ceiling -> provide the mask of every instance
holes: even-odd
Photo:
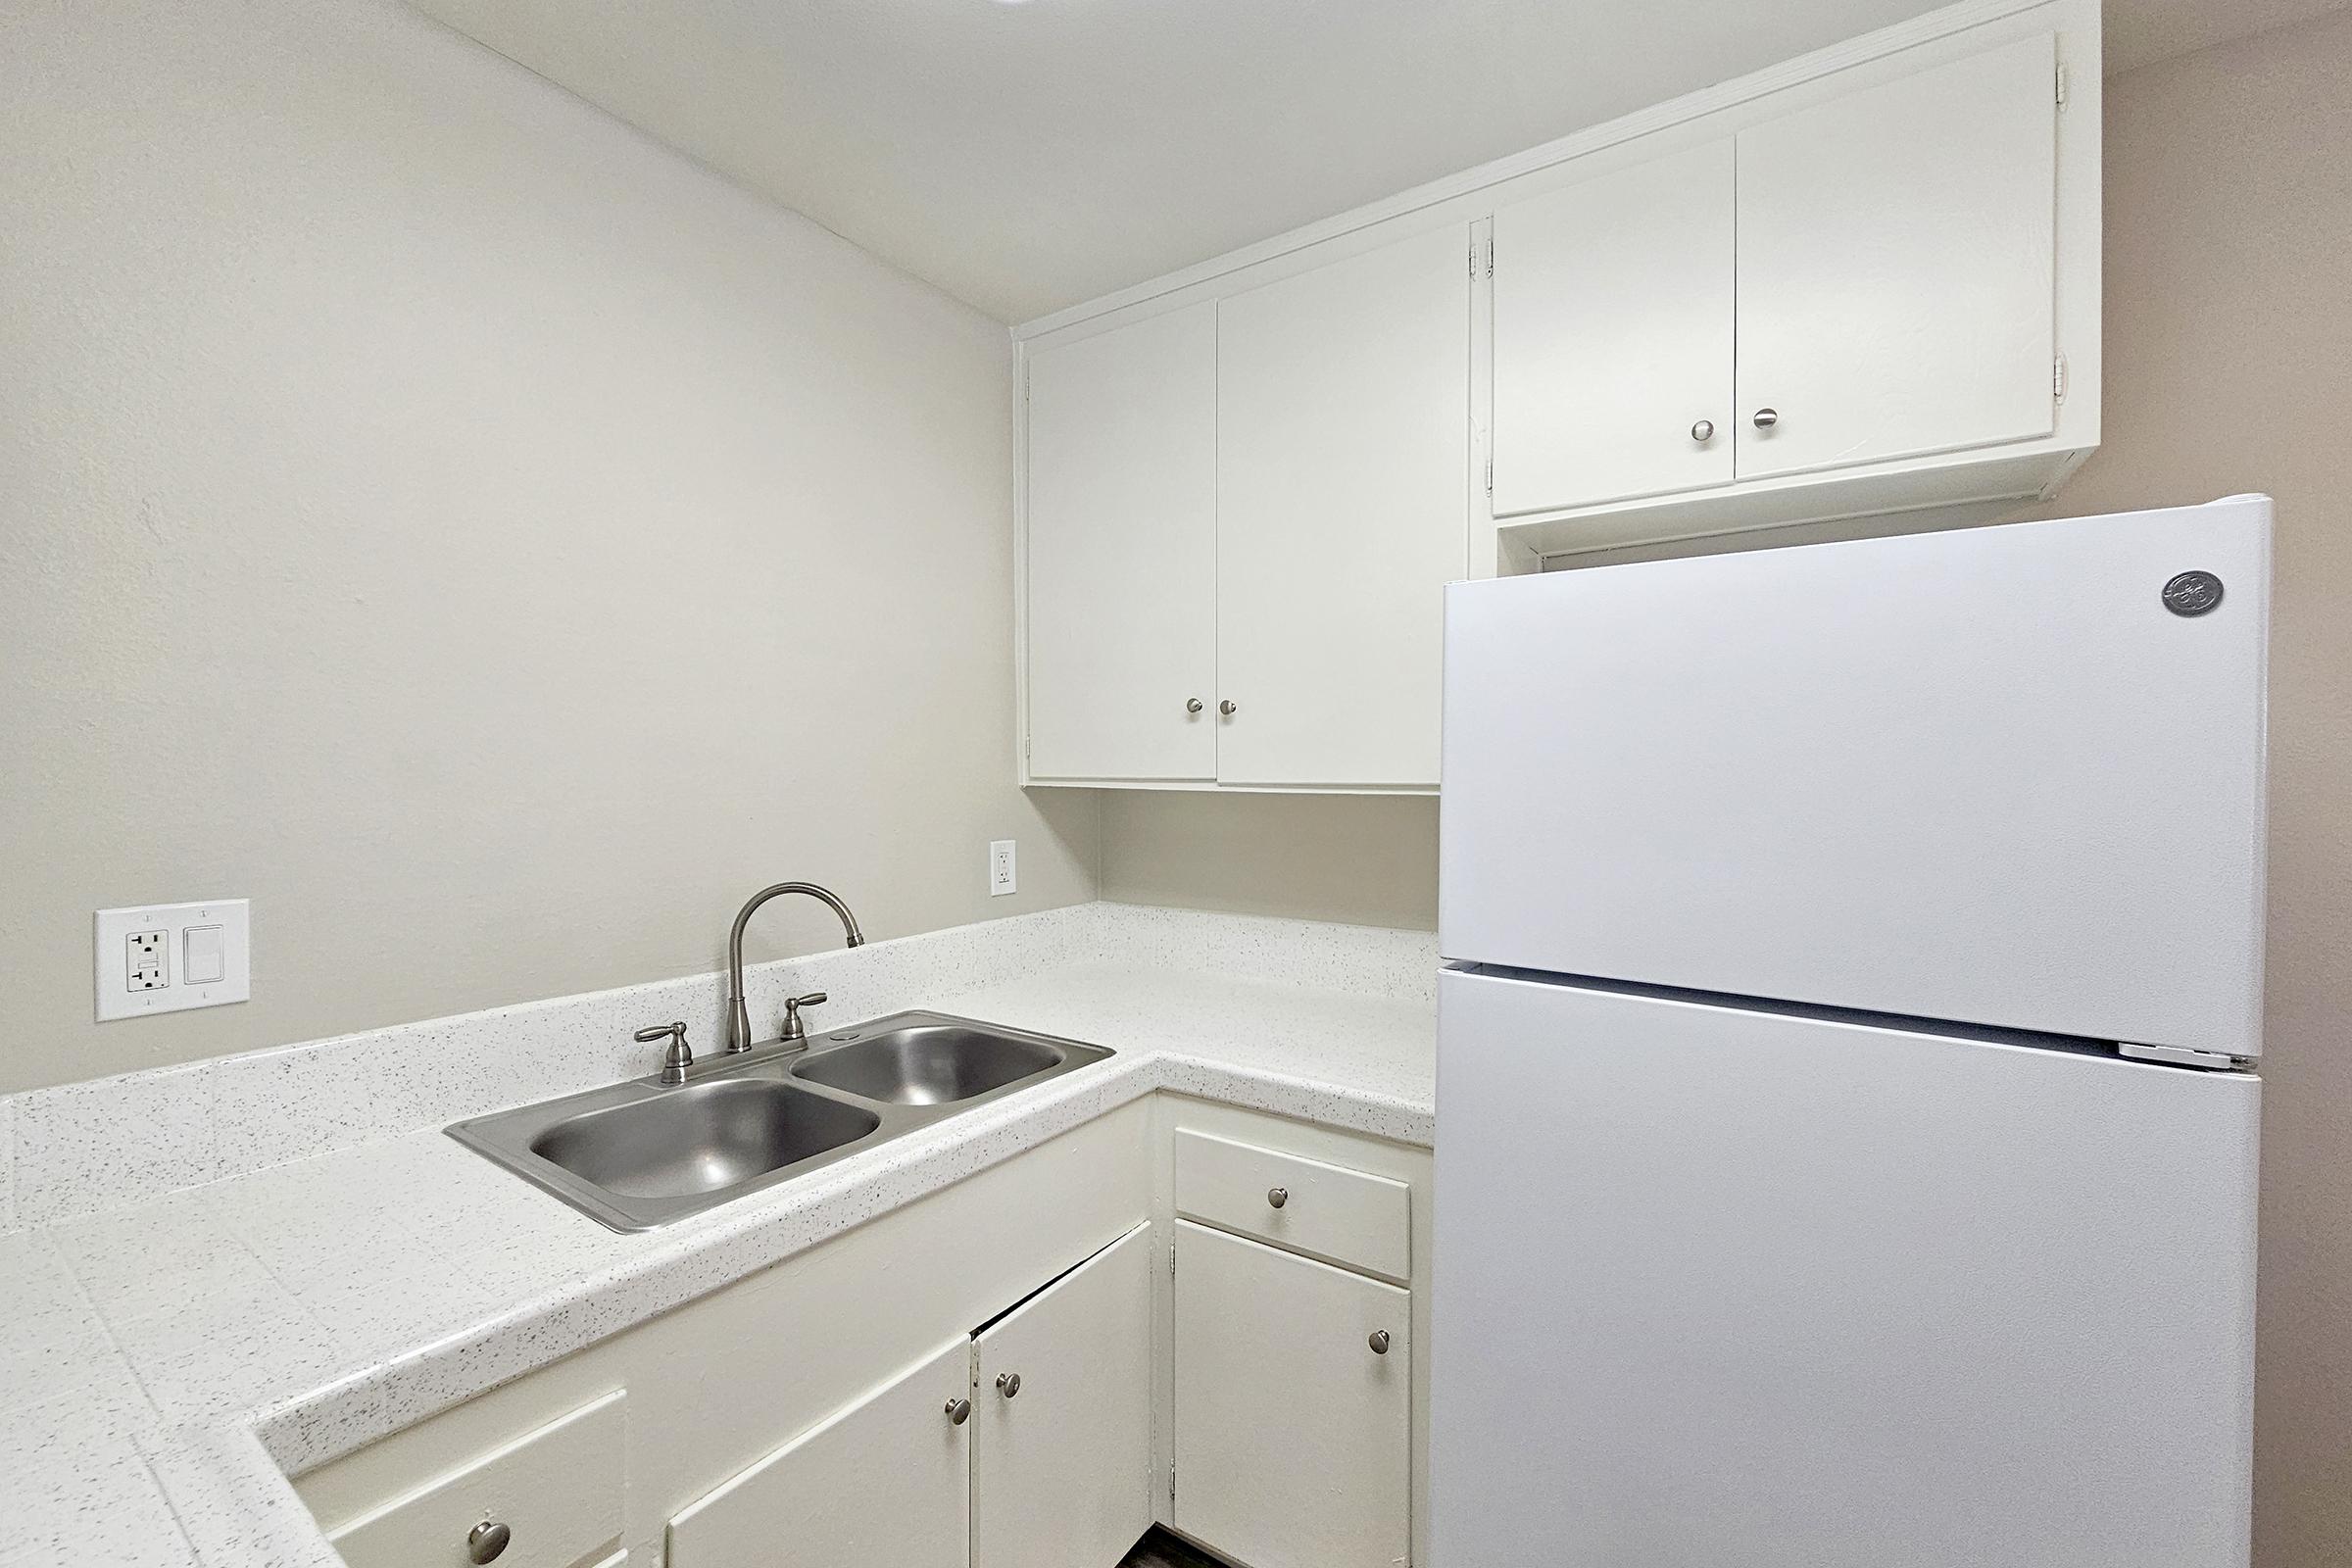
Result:
[[[1004,321],[1023,321],[1642,107],[1935,8],[1927,0],[413,0],[419,8],[767,196]],[[2345,5],[2352,0],[2108,0],[2109,73]]]

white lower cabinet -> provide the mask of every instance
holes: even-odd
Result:
[[[624,1392],[615,1390],[581,1408],[514,1439],[328,1531],[328,1538],[349,1568],[393,1568],[497,1560],[514,1568],[578,1568],[607,1561],[622,1538]]]
[[[1153,1250],[1150,1225],[1141,1226],[975,1336],[970,1539],[972,1568],[1031,1568],[1035,1565],[1109,1568],[1152,1522],[1152,1304]]]
[[[858,1402],[835,1413],[670,1518],[666,1561],[670,1568],[840,1568],[853,1564],[887,1564],[894,1568],[964,1568],[967,1555],[968,1422],[956,1419],[956,1405],[967,1396],[971,1345],[959,1336]]]
[[[1156,1520],[1244,1568],[1396,1568],[1426,1552],[1426,1376],[1411,1351],[1426,1336],[1429,1152],[1252,1110],[1158,1094],[1114,1109],[1012,1158],[294,1478],[298,1494],[352,1568],[466,1567],[479,1552],[511,1568],[1112,1568]]]
[[[1410,1557],[1411,1384],[1410,1292],[1343,1269],[1192,1223],[1178,1220],[1174,1297],[1174,1525],[1184,1534],[1253,1568],[1392,1568]]]
[[[668,1522],[667,1562],[671,1568],[1011,1568],[1036,1564],[1110,1568],[1152,1522],[1152,1230],[1145,1222],[972,1334],[963,1335],[683,1508]]]

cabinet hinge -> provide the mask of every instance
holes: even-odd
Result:
[[[1168,1472],[1168,1493],[1171,1509],[1174,1505],[1177,1494],[1176,1467],[1175,1463],[1171,1461]]]
[[[1491,503],[1494,488],[1494,460],[1491,454],[1485,459],[1484,467],[1484,481],[1486,493]]]
[[[1024,733],[1023,740],[1023,758],[1029,758],[1032,754],[1032,738]]]
[[[1169,1256],[1169,1272],[1171,1279],[1175,1278],[1177,1270],[1177,1256],[1175,1245],[1171,1242]]]
[[[1494,275],[1494,246],[1491,236],[1482,242],[1474,238],[1468,256],[1468,274],[1474,281],[1482,276],[1490,278]]]
[[[2062,403],[2065,399],[2068,389],[2068,367],[2066,358],[2062,353],[2053,358],[2052,388],[2053,401]]]
[[[2069,99],[2069,73],[2066,64],[2062,62],[2057,65],[2055,73],[2055,105],[2062,111],[2068,107]]]

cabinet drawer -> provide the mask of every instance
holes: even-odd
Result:
[[[1400,1281],[1410,1273],[1410,1187],[1404,1182],[1181,1128],[1174,1136],[1174,1200],[1178,1213],[1323,1259]]]
[[[418,1489],[360,1516],[328,1537],[350,1568],[470,1568],[468,1535],[487,1521],[505,1525],[510,1542],[496,1559],[501,1568],[565,1568],[606,1562],[618,1548],[622,1526],[624,1471],[623,1392],[617,1392],[510,1442]]]

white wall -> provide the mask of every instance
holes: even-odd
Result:
[[[1011,786],[1009,349],[1004,329],[388,0],[22,0],[0,22],[0,1091],[716,966],[735,906],[764,881],[799,875],[834,885],[881,936],[1090,897],[1096,802]],[[254,1002],[244,1006],[93,1025],[89,911],[102,906],[240,894],[254,899]],[[838,942],[823,912],[798,900],[762,917],[756,957]],[[985,897],[985,842],[1018,838],[1022,893]]]

